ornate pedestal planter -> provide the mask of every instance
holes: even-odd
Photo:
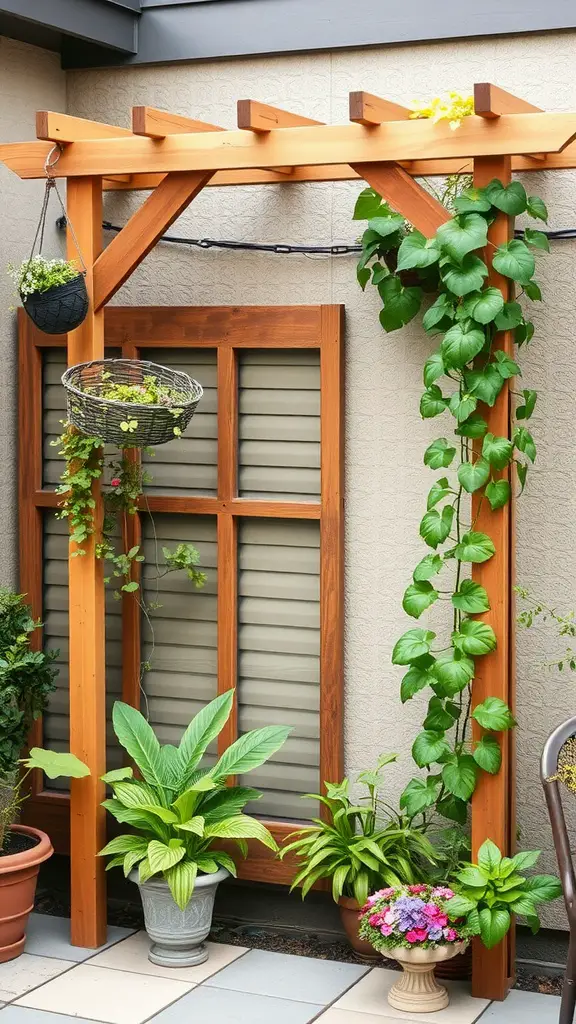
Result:
[[[443,1009],[449,1004],[448,990],[438,984],[434,975],[435,964],[452,958],[463,951],[467,945],[466,941],[434,948],[418,948],[410,949],[398,947],[387,951],[386,955],[397,960],[403,968],[403,972],[399,979],[392,987],[388,995],[388,1002],[392,1007],[410,1013],[426,1013]]]
[[[174,901],[167,883],[158,877],[143,883],[139,883],[137,870],[128,877],[138,884],[142,900],[146,930],[152,942],[148,958],[152,963],[165,967],[183,967],[199,965],[208,959],[208,951],[204,941],[210,933],[215,895],[218,885],[228,877],[229,872],[222,868],[216,873],[197,877],[193,894],[185,910],[181,910]]]

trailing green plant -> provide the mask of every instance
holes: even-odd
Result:
[[[75,261],[58,258],[48,259],[39,254],[23,261],[19,266],[8,263],[8,272],[13,279],[20,295],[25,297],[35,293],[41,293],[58,286],[65,284],[78,277],[80,272]]]
[[[33,723],[46,709],[49,697],[55,688],[54,679],[58,672],[53,663],[59,652],[31,650],[30,641],[34,631],[42,625],[33,619],[24,596],[16,593],[7,588],[0,588],[0,779],[13,773]]]
[[[548,219],[545,204],[515,181],[506,186],[495,178],[484,188],[467,188],[453,199],[454,215],[430,238],[411,228],[372,188],[361,192],[353,216],[369,222],[362,238],[363,251],[358,264],[358,280],[364,289],[370,279],[383,302],[379,320],[386,332],[400,329],[419,313],[425,292],[438,293],[421,321],[428,336],[440,338],[440,345],[427,357],[423,370],[424,390],[420,400],[420,414],[426,419],[448,414],[452,419],[452,435],[436,438],[424,452],[424,465],[443,474],[431,485],[419,533],[429,550],[417,565],[403,599],[404,612],[416,619],[438,601],[450,604],[452,630],[444,637],[426,628],[410,628],[395,644],[391,661],[408,669],[401,683],[402,703],[424,690],[431,692],[424,724],[412,747],[414,761],[429,774],[411,780],[401,796],[400,806],[410,817],[433,808],[446,818],[462,824],[480,772],[498,773],[502,761],[498,734],[516,724],[510,708],[499,697],[489,696],[472,711],[471,686],[475,673],[475,660],[496,648],[496,637],[491,626],[478,617],[490,609],[486,588],[469,578],[471,567],[488,561],[496,552],[491,537],[476,528],[480,508],[500,509],[511,500],[510,474],[513,465],[523,490],[529,465],[536,457],[535,443],[527,425],[537,400],[536,390],[522,389],[511,439],[490,433],[481,405],[493,406],[507,381],[520,375],[520,367],[499,344],[500,331],[512,331],[518,348],[532,339],[534,328],[517,301],[506,301],[500,289],[486,284],[490,269],[520,285],[520,294],[539,302],[542,293],[534,277],[536,265],[534,253],[550,249],[545,233],[526,227],[523,236],[494,247],[488,240],[488,228],[500,212],[513,216],[523,213],[542,221]],[[470,736],[471,717],[484,730],[480,739],[473,743]],[[474,516],[470,509],[470,495],[477,495]]]
[[[365,787],[366,794],[356,799],[350,794],[350,781],[347,777],[337,784],[325,783],[326,795],[308,793],[305,798],[321,802],[328,811],[326,819],[313,818],[313,825],[299,829],[289,836],[280,853],[281,858],[290,853],[297,856],[301,866],[290,888],[302,887],[302,899],[319,879],[332,879],[332,896],[336,902],[343,895],[354,898],[363,907],[369,894],[384,884],[394,886],[422,881],[435,861],[435,850],[424,834],[385,802],[380,795],[385,767],[396,760],[397,754],[380,755],[375,769],[362,771],[356,781]]]
[[[540,904],[554,900],[562,894],[561,882],[553,875],[536,875],[526,876],[525,872],[536,864],[540,856],[540,851],[528,851],[519,853],[512,857],[503,857],[498,847],[490,840],[486,840],[479,849],[478,862],[465,865],[454,877],[456,892],[453,898],[446,903],[446,910],[451,920],[464,918],[470,934],[479,935],[484,945],[490,949],[500,942],[509,930],[513,915],[517,915],[529,925],[534,934],[540,927],[538,908]]]
[[[52,779],[63,777],[72,778],[82,778],[91,774],[89,768],[74,755],[68,752],[57,752],[33,746],[27,756],[16,761],[11,772],[0,776],[0,855],[6,847],[11,826],[17,819],[21,806],[30,794],[26,786],[27,778],[33,770],[39,770]]]
[[[247,854],[247,839],[255,839],[273,851],[278,850],[274,838],[261,821],[242,812],[246,804],[263,796],[257,789],[228,784],[232,777],[245,774],[261,765],[283,745],[292,729],[282,726],[267,726],[244,734],[227,749],[212,767],[202,767],[201,762],[207,748],[219,735],[231,714],[234,690],[219,696],[200,711],[188,726],[177,748],[169,744],[161,745],[144,717],[129,705],[116,701],[113,710],[113,725],[118,740],[136,764],[142,777],[136,780],[131,766],[106,773],[102,778],[113,789],[113,798],[104,801],[103,806],[120,822],[131,826],[134,832],[113,838],[100,853],[110,857],[106,870],[121,865],[126,877],[138,864],[141,883],[158,874],[165,879],[178,906],[184,910],[190,901],[198,874],[212,874],[223,868],[236,875],[236,865],[230,854],[221,848],[220,840],[233,840],[243,855]]]
[[[140,383],[128,383],[111,380],[112,374],[106,371],[101,374],[101,382],[95,386],[86,385],[83,390],[88,394],[94,394],[100,398],[121,403],[141,405],[157,405],[169,407],[168,412],[176,419],[181,416],[183,409],[176,406],[187,401],[186,396],[167,385],[161,383],[155,375],[151,374],[145,375]],[[120,423],[120,428],[127,434],[134,433],[138,427],[138,421],[133,414]],[[175,425],[172,431],[176,437],[181,436],[181,428]]]
[[[544,623],[553,623],[556,635],[562,639],[576,637],[576,617],[574,611],[562,612],[533,597],[527,588],[516,586],[515,591],[526,605],[518,615],[517,620],[520,626],[527,629],[531,628],[536,621],[540,620]],[[567,645],[563,654],[559,657],[546,663],[545,667],[552,668],[562,671],[566,668],[576,672],[576,652],[571,645]]]

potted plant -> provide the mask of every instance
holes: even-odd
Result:
[[[16,823],[20,807],[25,797],[25,780],[33,768],[41,769],[52,778],[63,776],[81,777],[89,773],[87,768],[72,755],[33,748],[26,759],[19,759],[32,724],[45,710],[57,670],[52,663],[58,652],[32,651],[29,640],[40,623],[34,621],[23,596],[5,588],[0,588],[0,963],[18,957],[24,947],[26,924],[33,903],[39,865],[53,853],[49,837],[40,830]]]
[[[397,960],[404,971],[388,993],[388,1001],[394,1008],[410,1013],[431,1012],[445,1008],[449,1001],[447,990],[436,982],[434,975],[435,964],[451,958],[464,951],[468,943],[471,931],[461,915],[450,915],[448,909],[455,892],[448,887],[419,884],[390,887],[379,890],[369,897],[361,912],[359,934],[384,956]]]
[[[554,875],[533,875],[526,877],[523,873],[537,863],[541,851],[521,851],[511,858],[503,856],[497,846],[491,840],[486,840],[479,849],[478,862],[464,865],[454,876],[455,895],[448,905],[448,915],[451,921],[456,918],[465,920],[470,935],[479,935],[484,945],[489,949],[501,941],[509,930],[513,914],[523,918],[534,933],[540,928],[538,905],[558,898],[562,893],[560,881]]]
[[[384,885],[394,886],[421,881],[435,860],[434,848],[424,834],[385,803],[380,796],[384,768],[396,760],[397,754],[383,754],[379,758],[375,769],[362,771],[356,781],[365,787],[366,793],[357,799],[350,798],[350,779],[344,778],[340,784],[325,783],[326,795],[308,794],[306,798],[321,802],[327,810],[325,819],[313,819],[314,824],[296,831],[288,837],[280,855],[295,854],[302,863],[291,889],[301,885],[303,899],[314,884],[323,879],[331,880],[333,899],[339,904],[341,919],[349,941],[359,959],[368,960],[378,959],[370,944],[358,935],[359,913],[369,894]]]
[[[8,269],[15,282],[26,312],[41,331],[50,334],[59,334],[74,330],[84,321],[88,310],[89,301],[84,274],[79,271],[75,261],[58,258],[48,259],[41,254],[37,254],[24,261],[18,266],[8,264]]]
[[[111,771],[102,777],[114,792],[103,804],[118,821],[130,825],[134,831],[112,839],[100,853],[111,858],[106,867],[122,866],[125,875],[138,884],[143,904],[146,930],[153,943],[148,958],[155,964],[172,967],[191,966],[204,962],[209,957],[204,941],[210,931],[215,893],[220,882],[236,872],[236,864],[221,840],[232,840],[245,856],[249,839],[254,839],[276,852],[277,843],[261,821],[242,812],[247,802],[261,797],[259,790],[230,784],[232,779],[260,766],[284,744],[291,728],[270,725],[244,734],[224,752],[212,768],[200,766],[205,751],[221,732],[231,712],[234,693],[231,689],[208,704],[189,724],[178,747],[160,744],[149,724],[137,710],[119,701],[113,707],[113,723],[116,737],[137,765],[142,778],[135,778],[131,766]]]
[[[124,448],[146,448],[152,445],[164,444],[181,436],[193,415],[203,392],[201,385],[185,373],[141,359],[104,359],[78,364],[67,369],[61,380],[66,391],[68,421],[84,434]]]

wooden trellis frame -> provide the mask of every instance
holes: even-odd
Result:
[[[472,171],[479,185],[496,176],[506,183],[513,172],[576,167],[576,113],[546,113],[492,85],[475,85],[475,111],[455,132],[445,123],[409,119],[406,108],[363,92],[350,94],[350,125],[330,126],[249,99],[238,102],[238,130],[227,131],[206,123],[146,107],[134,107],[132,130],[49,112],[37,114],[37,141],[0,145],[0,161],[22,178],[44,178],[44,163],[56,141],[63,151],[52,173],[67,178],[68,208],[88,270],[87,283],[92,303],[85,323],[68,337],[69,363],[102,358],[104,342],[103,308],[173,222],[205,185],[285,183],[363,178],[424,233],[430,235],[449,217],[445,209],[414,180],[417,176]],[[73,781],[71,796],[73,883],[72,929],[74,943],[94,947],[103,941],[105,928],[104,864],[95,857],[102,842],[101,783],[104,748],[104,613],[102,572],[91,545],[87,557],[70,559],[71,748],[91,766],[92,778]],[[489,532],[496,542],[496,555],[475,573],[489,593],[492,609],[487,618],[498,636],[498,649],[480,661],[473,696],[477,704],[489,692],[513,704],[512,518],[509,506],[490,514]],[[472,833],[474,853],[487,835],[507,852],[514,842],[514,776],[510,738],[504,735],[502,769],[496,776],[484,776],[473,798]],[[473,985],[475,995],[502,999],[512,978],[513,938],[509,937],[491,952],[476,946]],[[152,193],[105,250],[101,251],[102,189],[149,189]],[[510,393],[506,385],[493,408],[484,411],[491,432],[509,434]],[[505,240],[511,229],[510,220],[502,213],[491,227],[491,241]],[[510,350],[513,339],[505,334],[502,348]],[[73,240],[68,239],[70,256],[77,256]]]

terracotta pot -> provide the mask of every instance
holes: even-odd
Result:
[[[365,963],[373,963],[378,962],[380,958],[380,954],[373,948],[369,942],[359,937],[358,932],[360,922],[358,917],[360,909],[359,905],[355,899],[343,896],[339,900],[340,917],[349,942],[355,952],[357,959]]]
[[[36,844],[20,852],[0,857],[0,963],[14,959],[22,953],[26,937],[26,928],[29,915],[33,909],[39,866],[53,854],[53,848],[49,838],[45,833],[37,829],[22,825],[12,825],[10,832],[37,839]]]
[[[447,961],[464,952],[467,941],[431,948],[416,947],[412,948],[397,947],[389,950],[383,955],[397,960],[404,971],[388,992],[388,1003],[393,1007],[409,1014],[420,1013],[428,1013],[441,1010],[448,1006],[449,998],[447,990],[435,980],[434,969],[436,964]]]

